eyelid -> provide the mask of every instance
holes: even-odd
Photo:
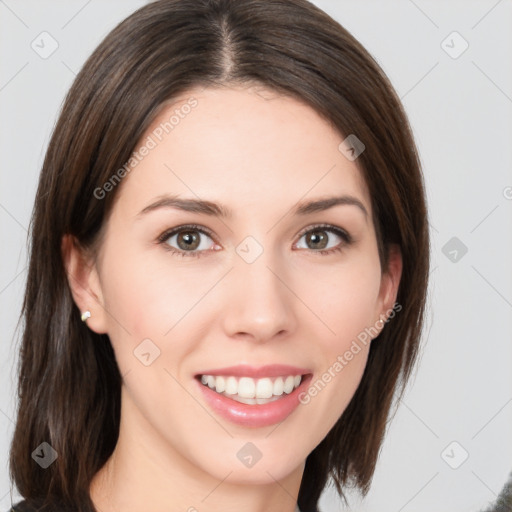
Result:
[[[335,248],[316,250],[310,249],[309,251],[313,253],[327,254],[341,250],[344,247],[353,243],[353,237],[344,229],[334,225],[323,223],[308,226],[301,230],[297,236],[299,240],[307,233],[313,231],[322,229],[333,232],[338,236],[343,239],[343,243],[339,244]],[[157,243],[164,245],[171,236],[187,229],[197,231],[208,236],[213,240],[215,244],[219,245],[210,229],[196,224],[184,224],[164,231],[157,239]],[[210,251],[205,250],[199,251],[185,251],[176,249],[170,246],[166,249],[175,254],[183,256],[199,257]]]
[[[167,244],[167,241],[174,235],[187,230],[196,231],[206,235],[212,239],[215,244],[219,245],[214,236],[212,231],[208,228],[194,224],[183,224],[185,225],[180,225],[165,231],[157,238],[156,243],[163,246],[165,250],[176,256],[198,258],[203,256],[210,251],[205,250],[197,251],[185,251],[177,249]]]
[[[308,226],[301,231],[297,236],[300,238],[305,234],[311,231],[322,229],[324,229],[327,231],[332,231],[342,238],[347,245],[353,242],[353,237],[344,229],[334,225],[322,223],[316,224]],[[316,252],[321,252],[319,251],[313,251]]]
[[[211,238],[217,243],[211,230],[203,226],[198,225],[194,224],[184,224],[167,230],[162,233],[157,239],[158,242],[163,243],[171,237],[172,235],[188,229],[191,230],[196,230],[203,233],[207,235]]]

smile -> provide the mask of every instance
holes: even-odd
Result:
[[[203,385],[207,386],[215,392],[238,402],[248,404],[265,404],[279,399],[284,394],[289,394],[300,385],[302,379],[302,375],[292,375],[273,377],[268,377],[256,379],[249,377],[221,376],[205,375],[201,375],[200,378]]]
[[[260,427],[269,426],[283,421],[295,411],[300,404],[299,397],[300,393],[306,389],[313,376],[312,370],[293,366],[276,364],[257,368],[247,365],[240,365],[223,368],[204,370],[194,376],[206,405],[216,414],[228,421],[246,427]]]

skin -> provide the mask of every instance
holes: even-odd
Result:
[[[81,311],[90,310],[89,329],[109,335],[123,379],[120,436],[112,457],[94,478],[90,490],[93,501],[101,512],[120,511],[293,512],[307,456],[322,440],[342,414],[358,386],[367,360],[370,342],[307,404],[302,404],[279,426],[252,428],[236,425],[215,414],[207,405],[193,376],[201,370],[241,364],[289,364],[312,369],[314,381],[344,353],[358,334],[387,314],[395,302],[402,266],[400,251],[392,251],[389,269],[383,273],[379,261],[370,197],[357,162],[348,160],[337,148],[344,138],[311,108],[296,100],[262,88],[237,87],[192,89],[164,109],[140,142],[190,96],[196,98],[199,104],[123,179],[102,236],[97,252],[92,256],[64,237],[63,253],[75,302]],[[167,230],[190,222],[211,229],[213,236],[201,234],[200,257],[175,255],[155,240]],[[139,216],[139,212],[166,193],[221,203],[233,211],[233,217],[228,219],[164,207]],[[354,205],[341,205],[304,216],[290,214],[297,202],[345,194],[355,196],[365,206],[368,216]],[[341,251],[322,254],[303,232],[322,222],[346,230],[354,240],[350,245],[325,228],[314,231],[329,239],[327,250],[341,245]],[[147,367],[134,357],[133,350],[147,337],[160,349],[160,356]],[[257,240],[264,251],[253,263],[247,263],[235,250],[248,235]],[[248,469],[238,459],[236,453],[250,440],[263,455],[257,464]],[[176,236],[167,242],[180,251]]]

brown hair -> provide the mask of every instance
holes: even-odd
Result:
[[[114,450],[119,430],[121,378],[108,336],[96,334],[83,325],[72,298],[62,258],[61,244],[64,234],[72,234],[84,248],[93,246],[120,187],[99,200],[94,193],[126,162],[164,103],[197,85],[213,87],[257,83],[307,103],[345,136],[355,134],[366,146],[357,161],[369,189],[382,269],[386,270],[389,243],[399,244],[404,265],[396,301],[403,307],[372,344],[363,378],[346,410],[322,442],[308,456],[297,502],[302,512],[316,512],[318,500],[331,475],[342,498],[344,486],[353,485],[365,495],[369,489],[394,396],[401,396],[415,364],[423,324],[429,264],[429,242],[426,203],[420,162],[406,114],[389,80],[374,59],[347,30],[307,0],[160,0],[143,7],[119,24],[92,54],[76,78],[66,98],[44,159],[31,225],[31,256],[23,307],[24,331],[20,350],[17,419],[10,454],[10,474],[21,495],[30,503],[47,510],[56,503],[81,511],[94,511],[89,494],[89,483]],[[33,461],[30,453],[43,442],[48,442],[58,454],[58,459],[45,470]]]

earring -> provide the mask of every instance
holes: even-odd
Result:
[[[81,314],[81,320],[84,322],[86,322],[88,318],[92,317],[91,316],[91,312],[87,310]]]

